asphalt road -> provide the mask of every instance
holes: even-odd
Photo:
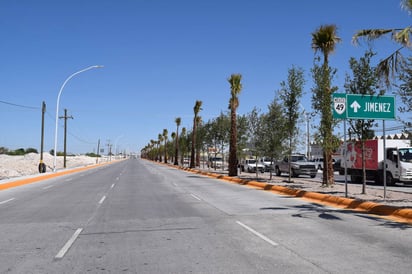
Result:
[[[129,160],[98,168],[37,183],[0,191],[0,273],[409,273],[412,266],[412,227],[364,214],[325,207],[304,201],[213,179],[138,159]]]

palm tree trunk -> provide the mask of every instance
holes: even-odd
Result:
[[[195,115],[193,123],[192,141],[191,148],[190,168],[195,168],[195,153],[196,135],[196,115]]]
[[[229,176],[237,176],[237,170],[238,172],[237,163],[237,135],[236,112],[232,108],[231,113],[231,124],[230,137],[229,158]]]

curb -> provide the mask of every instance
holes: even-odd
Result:
[[[210,177],[249,186],[267,191],[272,191],[281,194],[293,196],[310,200],[319,203],[337,207],[349,210],[354,210],[376,215],[396,221],[405,223],[412,224],[412,208],[404,208],[379,204],[377,203],[349,198],[334,196],[333,195],[288,188],[287,187],[274,185],[268,183],[242,179],[235,177],[231,177],[210,172],[204,172],[199,170],[187,168],[188,167],[173,166],[175,167],[190,172],[204,175]]]

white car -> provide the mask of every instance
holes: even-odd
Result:
[[[323,170],[323,164],[324,166],[323,159],[324,158],[318,158],[314,159],[314,161],[315,165],[318,170]],[[336,161],[333,157],[332,160],[332,164],[334,165]]]
[[[210,157],[208,163],[208,167],[213,168],[222,168],[223,166],[223,159],[220,157]]]
[[[261,172],[263,173],[265,169],[264,165],[259,162],[258,162],[254,159],[246,159],[240,166],[242,171],[252,172],[256,172],[256,169]]]

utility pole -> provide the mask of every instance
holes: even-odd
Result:
[[[46,171],[46,166],[44,162],[43,161],[44,140],[44,120],[46,109],[46,105],[44,101],[42,103],[42,115],[41,132],[41,142],[40,155],[40,159],[39,168],[38,166],[39,173],[45,173]]]
[[[111,145],[110,140],[106,141],[108,142],[107,147],[108,145],[108,150],[109,162],[111,162],[111,157],[112,153],[111,148],[112,150],[112,143]]]
[[[64,168],[66,168],[66,150],[67,144],[66,140],[67,136],[67,119],[73,119],[73,117],[71,116],[67,116],[67,109],[64,109],[64,116],[59,117],[59,118],[64,119]],[[57,153],[56,151],[55,153]]]
[[[100,139],[98,139],[97,151],[96,164],[98,164],[99,157],[100,143]]]

